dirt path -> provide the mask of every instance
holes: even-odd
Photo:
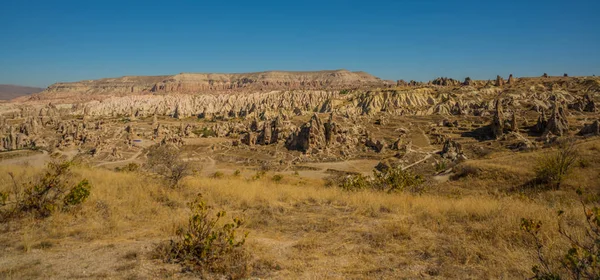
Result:
[[[426,153],[425,157],[420,160],[417,161],[409,165],[402,167],[402,170],[406,170],[425,161],[433,156],[433,154],[440,152],[441,151],[436,151],[432,152]]]
[[[127,159],[116,161],[106,162],[100,163],[94,166],[96,167],[105,166],[103,165],[118,164],[123,163],[130,162],[136,159],[142,154],[143,150],[141,149],[137,152],[131,157]]]

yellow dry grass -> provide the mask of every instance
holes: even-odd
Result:
[[[253,256],[253,275],[268,278],[339,279],[352,278],[370,279],[374,278],[393,279],[405,277],[470,278],[520,278],[529,275],[530,269],[536,262],[531,241],[519,230],[520,218],[532,218],[543,222],[544,240],[551,246],[565,246],[556,233],[556,220],[553,214],[559,207],[577,215],[571,200],[554,202],[511,195],[474,194],[465,196],[393,194],[370,192],[345,192],[336,188],[324,186],[322,182],[285,175],[281,182],[273,182],[271,173],[258,180],[230,176],[220,179],[188,177],[180,189],[171,189],[162,185],[159,180],[140,173],[120,173],[99,169],[76,168],[77,177],[89,179],[93,187],[91,197],[75,213],[58,213],[43,221],[27,219],[8,225],[0,240],[0,267],[6,267],[0,275],[26,279],[33,270],[35,277],[52,277],[57,278],[81,276],[86,260],[97,265],[95,277],[120,277],[124,276],[189,278],[157,260],[151,260],[149,253],[158,242],[172,238],[177,228],[186,223],[188,212],[186,205],[200,191],[211,205],[228,211],[228,217],[240,216],[246,219],[245,230],[249,231],[248,247]],[[0,168],[0,182],[4,188],[9,186],[8,170],[23,180],[37,171],[30,168],[14,166]],[[139,259],[124,268],[118,256],[132,251],[141,253]],[[27,269],[19,269],[24,262],[37,263]],[[46,256],[36,260],[35,255]]]

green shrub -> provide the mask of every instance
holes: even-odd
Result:
[[[136,163],[130,163],[123,167],[119,167],[115,168],[115,171],[120,172],[134,172],[138,171],[140,166]]]
[[[573,142],[568,142],[560,145],[559,150],[539,158],[534,170],[536,175],[534,182],[543,185],[547,188],[552,189],[559,189],[561,184],[570,173],[571,169],[579,158],[577,151],[574,146]]]
[[[61,210],[67,211],[73,207],[82,203],[90,196],[91,184],[85,179],[75,184],[73,182],[74,175],[71,171],[72,162],[49,162],[46,169],[40,177],[29,183],[23,184],[19,184],[12,173],[9,174],[13,181],[13,188],[12,193],[8,192],[0,193],[0,219],[3,221],[10,219],[19,217],[26,213],[30,213],[39,218],[44,218],[49,216],[56,211]]]
[[[217,136],[215,131],[209,128],[205,127],[201,128],[203,129],[198,129],[193,131],[193,133],[199,136],[206,138],[211,137],[215,137]]]
[[[279,174],[277,174],[272,177],[272,181],[277,182],[277,183],[282,181],[283,180],[283,176]]]
[[[233,176],[238,177],[241,175],[241,171],[239,170],[235,170],[233,174]]]
[[[339,184],[339,187],[347,191],[355,191],[360,190],[367,189],[372,187],[372,184],[369,178],[369,177],[359,174],[355,175],[349,175],[344,178],[343,179]]]
[[[436,172],[438,172],[445,171],[447,168],[447,164],[445,160],[442,160],[440,161],[435,164],[435,168]]]
[[[408,171],[404,170],[400,168],[391,168],[383,172],[374,171],[374,175],[373,188],[377,190],[385,191],[389,192],[400,191],[404,191],[406,190],[414,192],[419,192],[421,191],[420,187],[424,181],[420,175],[415,175]]]
[[[558,231],[561,237],[567,240],[571,246],[562,254],[563,258],[558,261],[553,261],[547,258],[542,250],[544,247],[541,240],[540,235],[541,222],[528,219],[522,219],[521,225],[521,229],[530,235],[533,239],[536,245],[537,259],[540,264],[532,267],[532,271],[534,275],[533,279],[549,280],[560,279],[600,279],[600,208],[597,202],[594,206],[590,207],[586,206],[582,197],[582,192],[577,190],[585,217],[583,233],[583,237],[577,238],[573,233],[576,229],[569,229],[567,225],[573,224],[571,220],[569,223],[563,221],[563,211],[558,211],[559,223],[559,227]]]
[[[238,231],[244,222],[240,218],[234,218],[229,222],[222,223],[221,221],[226,215],[225,211],[214,212],[202,199],[200,193],[195,200],[189,206],[192,213],[189,219],[187,227],[178,230],[176,239],[172,240],[167,244],[160,245],[157,249],[158,256],[166,262],[180,264],[190,271],[204,273],[206,272],[224,274],[233,279],[239,279],[247,276],[249,272],[249,256],[244,247],[245,242],[248,232],[239,236]]]
[[[258,180],[265,176],[267,172],[266,171],[261,169],[262,170],[260,170],[255,173],[256,174],[252,176],[252,180]]]
[[[211,175],[211,178],[218,179],[222,178],[224,177],[224,173],[219,171],[217,171]]]
[[[66,206],[73,206],[78,205],[82,203],[89,197],[90,193],[91,186],[88,181],[87,179],[84,179],[71,189],[68,194],[64,197],[63,201]]]
[[[338,182],[338,186],[343,189],[349,191],[354,191],[368,189],[379,191],[393,192],[398,191],[404,191],[419,192],[422,190],[420,187],[424,181],[421,176],[412,174],[411,172],[403,170],[400,168],[390,168],[381,172],[374,169],[372,178],[359,174],[346,176],[342,180]]]

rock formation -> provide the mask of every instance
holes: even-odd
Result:
[[[317,153],[317,151],[326,147],[324,127],[320,119],[316,113],[311,117],[310,121],[301,126],[298,130],[294,131],[286,141],[286,147],[290,150],[296,150],[304,152]]]
[[[569,104],[568,108],[575,111],[584,112],[596,112],[596,107],[595,102],[591,94],[587,93],[582,97],[578,98],[573,103]]]
[[[499,138],[503,135],[504,129],[504,117],[502,109],[502,101],[498,98],[495,103],[495,109],[492,122],[490,126],[491,132],[494,139],[498,139]]]
[[[463,153],[461,144],[451,139],[447,139],[444,143],[442,151],[441,150],[440,155],[444,158],[454,161],[459,160],[466,160],[467,158]]]
[[[460,81],[453,79],[445,77],[439,77],[441,78],[437,78],[429,83],[433,84],[431,85],[446,86],[458,86],[462,84]]]
[[[544,130],[543,135],[544,136],[551,134],[557,136],[561,136],[565,135],[568,131],[569,127],[568,121],[566,115],[566,110],[562,104],[559,101],[555,100],[553,105],[552,112],[547,122],[546,126]]]
[[[508,79],[507,82],[508,85],[513,85],[515,82],[512,74],[510,74]]]
[[[503,78],[501,76],[497,75],[496,81],[494,85],[497,87],[501,87],[504,86],[505,82]]]
[[[590,124],[585,125],[578,133],[578,135],[585,136],[600,136],[600,120],[596,120]]]

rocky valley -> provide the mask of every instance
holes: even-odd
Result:
[[[83,265],[100,261],[104,265],[95,267],[90,277],[191,278],[199,276],[155,256],[158,242],[181,232],[175,229],[187,220],[190,212],[186,206],[199,191],[210,202],[248,219],[249,245],[254,253],[249,259],[222,262],[235,265],[214,273],[231,278],[320,278],[322,272],[334,278],[464,278],[514,278],[529,274],[536,261],[529,236],[518,228],[532,229],[519,221],[530,216],[544,222],[543,230],[550,233],[543,241],[564,249],[567,245],[553,226],[555,208],[567,209],[576,229],[587,226],[578,222],[575,188],[594,194],[600,187],[600,77],[541,76],[533,77],[498,76],[492,80],[438,78],[428,82],[382,80],[367,73],[339,70],[310,72],[277,71],[241,74],[180,74],[168,76],[134,76],[54,84],[41,92],[0,103],[0,181],[6,190],[14,189],[48,163],[66,161],[76,166],[76,176],[92,186],[90,199],[78,212],[54,214],[65,220],[39,220],[40,229],[8,222],[4,224],[6,234],[0,240],[0,252],[10,253],[0,258],[0,265],[13,268],[0,271],[0,277],[82,277],[87,271]],[[557,152],[568,155],[576,148],[578,158],[568,162],[571,171],[540,178],[544,156]],[[71,261],[51,261],[49,270],[41,269],[30,250],[52,259],[60,253]],[[554,251],[547,253],[558,265],[561,253]],[[21,263],[31,263],[32,271],[19,268]],[[3,202],[11,201],[7,191]],[[118,260],[125,257],[126,267]]]

